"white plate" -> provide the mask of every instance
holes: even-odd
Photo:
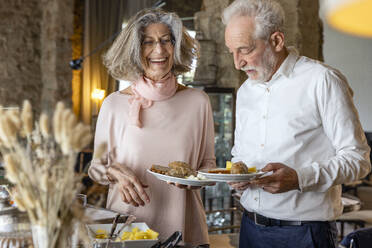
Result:
[[[208,172],[212,169],[205,169],[198,171],[198,173],[208,178],[209,179],[220,182],[238,182],[249,181],[255,179],[256,177],[260,177],[265,174],[267,173],[265,172],[261,172],[259,171],[254,173],[244,174],[226,174],[210,173]],[[216,168],[216,170],[225,170],[227,169],[220,168]]]
[[[208,179],[204,180],[186,179],[170,176],[157,173],[154,172],[148,169],[147,168],[147,172],[153,175],[159,179],[160,180],[167,182],[177,183],[179,184],[191,186],[203,186],[214,185],[216,181]]]

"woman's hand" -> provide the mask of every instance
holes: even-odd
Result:
[[[137,207],[139,206],[143,206],[150,201],[149,197],[143,188],[149,187],[142,183],[137,177],[131,169],[124,165],[114,164],[109,166],[107,170],[107,175],[110,181],[114,181],[118,186],[122,199],[125,203],[130,204]]]

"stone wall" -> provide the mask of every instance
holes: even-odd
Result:
[[[308,57],[324,61],[323,52],[323,25],[322,21],[319,16],[319,1],[309,0],[298,0],[299,10],[299,29],[301,33],[301,37],[300,48],[301,54]]]
[[[68,63],[71,58],[71,47],[69,38],[72,33],[72,20],[73,0],[66,0],[62,1],[54,0],[2,0],[0,3],[0,55],[2,59],[0,61],[0,105],[7,106],[20,105],[24,99],[29,99],[32,103],[36,112],[40,112],[41,108],[46,108],[50,109],[58,100],[71,101],[71,72]]]
[[[203,7],[202,11],[196,13],[194,22],[197,33],[197,39],[199,39],[201,44],[202,54],[198,62],[198,66],[196,72],[195,81],[206,82],[205,77],[208,76],[205,71],[216,70],[214,84],[220,87],[232,87],[237,89],[246,78],[245,74],[236,70],[233,63],[233,58],[228,52],[224,42],[224,26],[221,20],[221,16],[223,9],[227,7],[233,0],[203,0]],[[319,4],[318,0],[278,0],[282,5],[286,15],[285,26],[284,28],[286,44],[288,46],[295,46],[302,55],[321,60],[323,59],[322,52],[322,28],[318,13],[319,9]],[[203,53],[204,46],[208,46],[205,50],[210,51],[213,43],[215,48],[214,60],[211,60],[210,55],[206,56]]]
[[[201,55],[198,61],[198,66],[196,69],[195,77],[194,81],[201,83],[216,84],[221,87],[232,87],[236,88],[243,79],[245,73],[235,70],[233,63],[233,59],[226,48],[224,40],[224,26],[221,19],[221,14],[224,8],[226,8],[233,0],[203,0],[203,7],[202,11],[196,13],[194,22],[197,34],[196,38],[200,41],[201,51]],[[212,78],[211,71],[215,70],[215,79]],[[215,55],[214,55],[207,51],[213,50],[215,51]]]
[[[0,14],[1,18],[0,25],[0,57],[2,58],[0,61],[0,105],[7,106],[17,105],[21,103],[23,99],[30,99],[35,106],[40,105],[41,88],[42,88],[40,63],[41,55],[40,36],[42,12],[40,11],[38,0],[2,0],[0,3]]]
[[[70,38],[73,33],[73,14],[74,0],[39,0],[42,12],[41,38],[40,36],[42,49],[41,50],[41,70],[43,86],[42,91],[42,109],[46,109],[51,106],[54,106],[57,101],[62,100],[71,106],[71,99],[72,91],[71,86],[72,72],[69,66],[69,62],[72,56],[72,52]]]
[[[165,11],[177,13],[182,20],[183,26],[184,26],[189,30],[194,30],[194,21],[192,18],[194,14],[196,11],[200,11],[202,2],[202,0],[166,0],[165,2],[166,4],[161,8],[165,10]],[[154,3],[157,1],[151,1]]]

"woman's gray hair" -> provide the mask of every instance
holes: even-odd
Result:
[[[278,2],[271,0],[236,0],[223,11],[222,20],[225,25],[230,21],[232,17],[237,16],[247,16],[255,18],[255,38],[264,40],[269,38],[272,33],[278,31],[283,32],[283,28],[285,16],[284,11],[282,7]]]
[[[172,44],[174,45],[174,54],[172,71],[176,75],[182,74],[191,70],[193,60],[199,56],[199,47],[198,42],[189,35],[184,27],[179,17],[174,13],[168,13],[159,9],[143,9],[131,18],[103,57],[103,61],[109,72],[113,77],[117,79],[133,81],[138,79],[144,72],[141,56],[141,47],[144,37],[144,29],[151,24],[160,23],[167,25],[171,33]]]

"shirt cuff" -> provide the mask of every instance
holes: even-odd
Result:
[[[316,175],[317,173],[315,169],[312,165],[306,167],[295,169],[298,177],[298,181],[299,187],[300,192],[305,192],[311,190],[312,187],[316,184],[316,180],[317,176]]]

